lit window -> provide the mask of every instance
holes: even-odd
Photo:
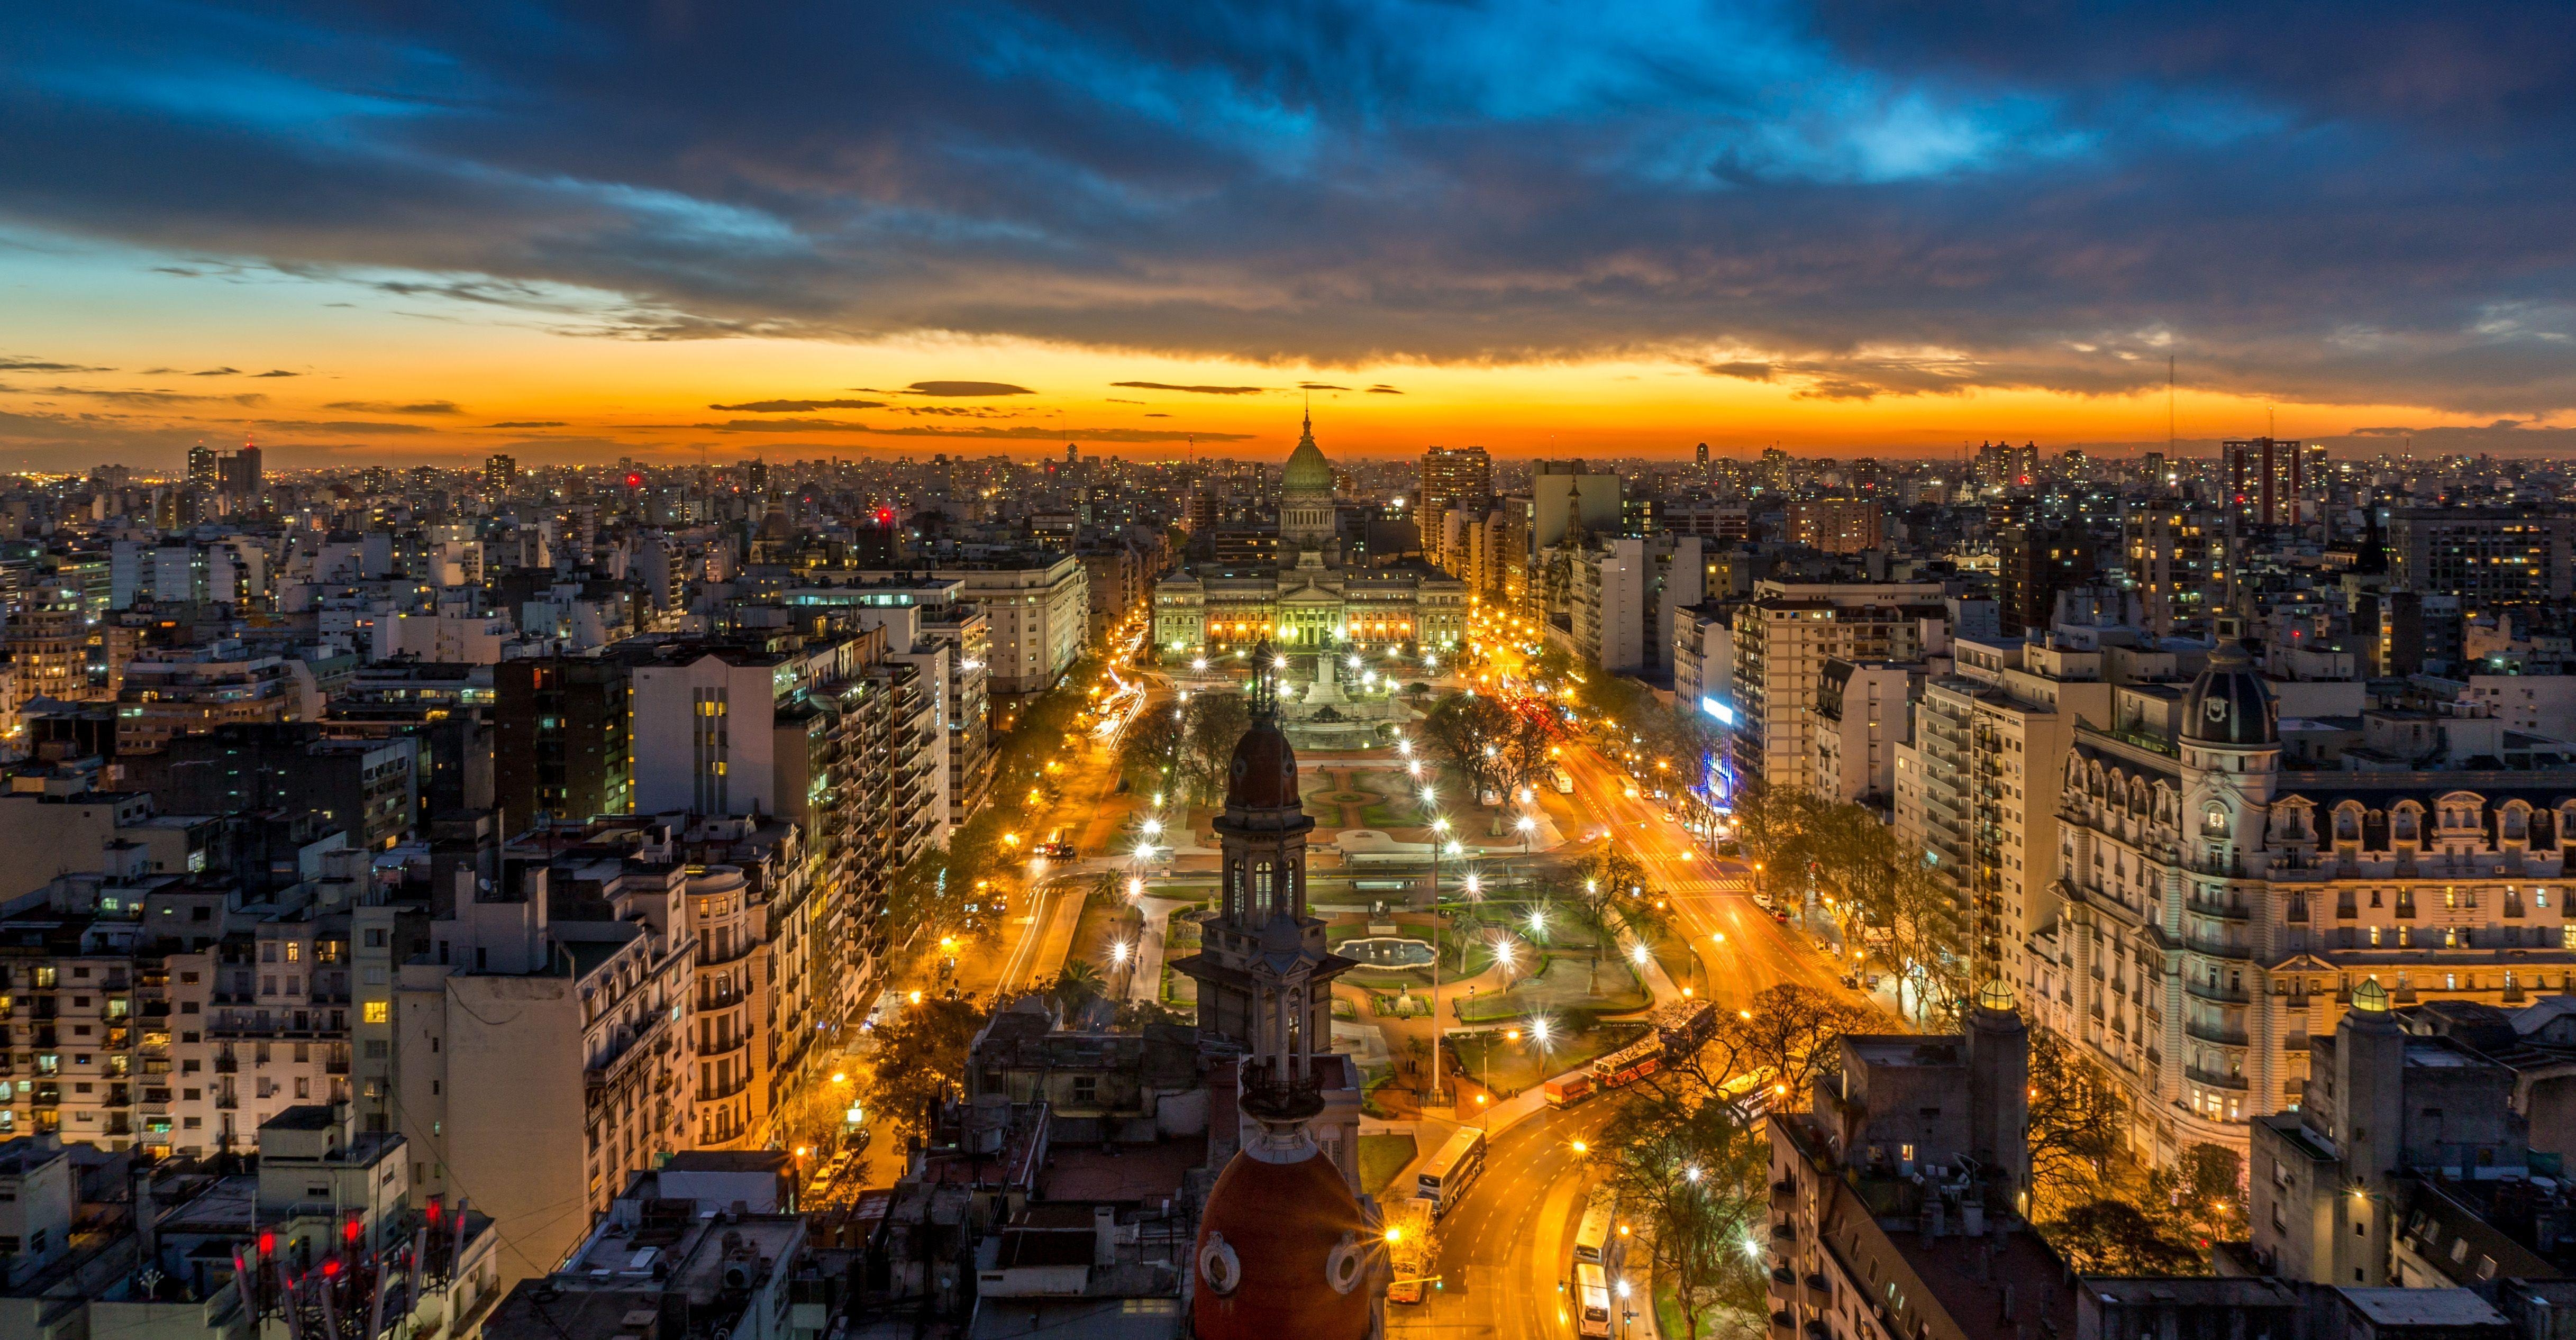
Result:
[[[390,1001],[372,1000],[364,1003],[362,1009],[362,1021],[367,1024],[386,1024],[390,1022]]]

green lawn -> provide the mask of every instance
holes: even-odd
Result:
[[[1375,1194],[1384,1189],[1401,1170],[1415,1158],[1417,1151],[1416,1137],[1409,1133],[1360,1135],[1358,1153],[1364,1193]]]
[[[1486,1078],[1489,1052],[1492,1087],[1506,1095],[1521,1092],[1552,1075],[1561,1074],[1632,1043],[1644,1035],[1645,1025],[1632,1023],[1606,1023],[1560,1038],[1543,1055],[1533,1046],[1525,1032],[1522,1042],[1508,1042],[1499,1035],[1480,1035],[1453,1039],[1447,1044],[1465,1068],[1469,1077],[1482,1084]]]

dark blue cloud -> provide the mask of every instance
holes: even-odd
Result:
[[[2576,404],[2572,20],[2565,6],[2054,5],[2017,0],[1926,7],[1885,0],[1565,6],[1523,1],[884,4],[542,3],[416,7],[274,4],[256,12],[160,0],[0,11],[0,217],[49,230],[143,243],[188,261],[357,277],[396,298],[511,307],[568,333],[644,339],[870,335],[926,329],[1323,363],[1662,354],[1700,364],[1764,365],[1820,396],[1917,395],[2005,385],[2106,393],[2156,383],[2174,353],[2195,382],[2268,395],[2530,413]]]

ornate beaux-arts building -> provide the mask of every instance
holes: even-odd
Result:
[[[2373,709],[2358,717],[2288,722],[2297,754],[2288,760],[2275,703],[2239,645],[2223,643],[2188,692],[2124,690],[2112,731],[2080,724],[2063,767],[2057,918],[2032,937],[2030,996],[2038,1016],[2122,1080],[2140,1115],[2135,1143],[2161,1164],[2196,1142],[2246,1149],[2248,1119],[2297,1107],[2310,1080],[2309,1038],[2334,1032],[2359,984],[2376,981],[2397,1004],[2455,998],[2515,1009],[2542,993],[2576,989],[2576,931],[2567,920],[2566,842],[2576,826],[2576,762],[2564,744],[2509,729],[2491,717]]]
[[[1156,583],[1155,594],[1155,647],[1165,659],[1237,653],[1266,641],[1284,652],[1309,652],[1330,648],[1385,649],[1412,642],[1431,652],[1456,646],[1463,636],[1469,609],[1467,584],[1423,563],[1348,568],[1342,563],[1331,466],[1315,443],[1310,418],[1282,473],[1277,564],[1232,568],[1204,562]]]

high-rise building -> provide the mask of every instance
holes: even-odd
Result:
[[[1999,537],[2002,616],[2006,633],[2045,627],[2054,615],[2058,593],[2090,584],[2095,572],[2094,540],[2078,522],[2059,525],[2029,523],[2006,527]]]
[[[2571,593],[2571,546],[2576,546],[2576,516],[2538,515],[2520,508],[2397,508],[2387,515],[2387,550],[2392,588],[2427,595],[2456,595],[2464,612],[2473,613],[2510,605],[2533,605],[2566,601]]]
[[[2155,502],[2133,508],[2124,518],[2121,562],[2128,588],[2139,594],[2146,631],[2167,637],[2208,610],[2226,562],[2226,527],[2224,514],[2200,511],[2170,502]]]
[[[493,667],[495,706],[495,800],[507,831],[519,832],[541,819],[583,821],[597,816],[626,814],[633,809],[629,665],[614,657],[551,657],[506,660]]]
[[[1789,515],[1790,539],[1799,544],[1829,553],[1848,554],[1878,549],[1885,545],[1883,506],[1878,502],[1844,498],[1829,498],[1792,503]]]
[[[261,449],[252,443],[247,442],[236,452],[220,457],[218,463],[218,486],[221,491],[238,499],[254,499],[261,493],[264,483]]]
[[[1959,636],[1952,645],[1954,673],[1925,681],[1915,710],[1911,742],[1895,749],[1893,825],[1900,844],[1925,854],[1934,872],[1948,880],[1964,908],[1975,975],[2026,980],[2025,939],[2055,915],[2057,773],[2078,719],[2106,720],[2111,692],[2102,644],[2092,628],[2053,629],[2039,641]]]
[[[502,453],[494,453],[487,457],[483,469],[483,483],[486,490],[496,494],[505,493],[514,486],[518,477],[518,464],[513,456]]]
[[[1910,663],[1948,647],[1948,612],[1939,583],[1795,583],[1766,579],[1754,583],[1752,599],[1736,610],[1731,644],[1735,659],[1732,700],[1736,717],[1734,748],[1739,771],[1760,777],[1767,784],[1805,791],[1813,787],[1815,711],[1827,661]]]
[[[2222,445],[2229,504],[2243,521],[2267,526],[2299,524],[2299,502],[2305,495],[2307,455],[2298,441],[2267,437],[2226,440]]]
[[[1481,447],[1450,448],[1432,447],[1425,450],[1420,463],[1420,496],[1417,516],[1438,519],[1454,509],[1467,510],[1481,514],[1488,499],[1492,496],[1491,463],[1487,451]]]

